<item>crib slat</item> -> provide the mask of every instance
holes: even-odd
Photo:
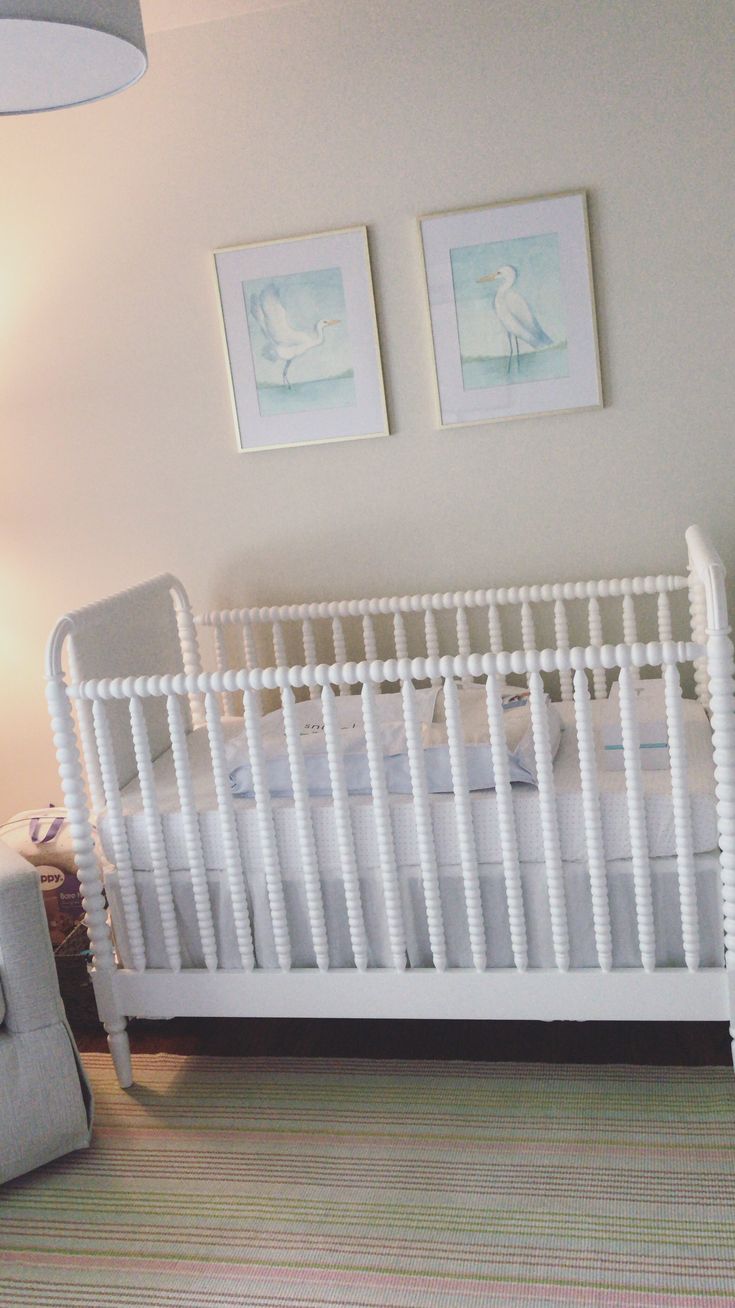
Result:
[[[271,630],[273,645],[275,666],[279,667],[284,666],[288,666],[288,662],[286,652],[284,634],[282,623],[278,620],[274,620],[271,625]]]
[[[554,781],[544,689],[540,672],[530,672],[528,676],[533,737],[539,795],[539,804],[553,942],[556,965],[561,972],[569,969],[569,937]]]
[[[368,613],[364,613],[362,620],[363,640],[365,660],[369,662],[375,661],[378,657],[376,635],[372,616]],[[373,687],[376,694],[382,694],[382,688],[379,683]]]
[[[673,639],[672,621],[670,601],[668,593],[664,591],[659,591],[657,601],[658,638],[660,642],[669,641]]]
[[[523,646],[524,650],[528,651],[536,649],[536,641],[535,628],[533,614],[529,601],[523,601],[521,605],[521,627]]]
[[[368,962],[367,953],[367,940],[364,921],[351,816],[343,762],[334,694],[330,685],[326,684],[322,691],[322,707],[336,831],[345,893],[346,906],[355,967],[359,970],[366,970]]]
[[[487,709],[495,787],[497,811],[511,939],[515,966],[520,971],[526,971],[528,964],[527,933],[515,821],[502,700],[496,676],[490,674],[486,681]]]
[[[104,789],[97,754],[94,743],[95,737],[92,710],[92,704],[87,700],[80,699],[75,703],[77,722],[84,760],[89,789],[89,796],[93,812],[98,815],[105,806]]]
[[[415,691],[411,680],[407,679],[402,684],[401,690],[417,840],[427,920],[427,924],[434,968],[440,972],[447,968],[447,949],[439,885],[437,861],[422,742],[416,706]]]
[[[179,971],[181,967],[180,945],[172,887],[154,781],[147,728],[142,704],[136,696],[130,700],[130,715],[132,736],[154,879],[167,957],[172,970]]]
[[[404,619],[402,613],[397,610],[393,616],[395,654],[397,659],[408,658],[408,647],[407,636]]]
[[[245,726],[261,852],[266,883],[274,941],[279,966],[283,971],[291,968],[291,945],[283,891],[280,863],[263,747],[260,706],[254,691],[248,685],[243,692]]]
[[[638,641],[636,613],[634,595],[625,593],[622,599],[623,627],[623,639],[625,643],[631,646]],[[631,666],[630,670],[632,685],[637,685],[640,679],[639,669]]]
[[[246,615],[242,622],[242,638],[245,667],[249,671],[256,667],[258,663],[257,654],[251,620]]]
[[[138,898],[127,831],[122,808],[117,770],[104,701],[94,700],[91,705],[94,730],[100,767],[101,778],[107,810],[108,821],[120,887],[126,928],[135,970],[144,970],[146,966],[146,953]]]
[[[370,662],[377,660],[377,645],[374,625],[371,614],[367,613],[363,615],[362,621],[363,641],[365,659]]]
[[[591,597],[588,602],[588,624],[590,643],[593,647],[600,648],[603,644],[602,621],[599,603],[596,597]],[[607,685],[605,669],[601,666],[592,670],[592,681],[595,700],[607,698]]]
[[[218,968],[218,955],[206,869],[185,733],[180,704],[177,695],[170,694],[166,699],[169,730],[187,854],[198,926],[206,967],[212,971]]]
[[[182,657],[183,671],[188,676],[198,676],[202,671],[202,662],[196,626],[188,597],[184,589],[177,584],[173,589],[177,627]],[[188,698],[191,719],[193,727],[200,727],[204,724],[203,696],[199,693],[191,693]]]
[[[392,958],[396,970],[404,970],[406,965],[406,939],[389,800],[385,775],[385,768],[380,727],[373,687],[369,682],[364,682],[361,697],[367,754],[373,802],[373,812]]]
[[[293,691],[290,687],[285,687],[281,694],[288,757],[294,800],[294,806],[308,914],[317,965],[322,970],[329,970],[329,953],[322,892],[303,752],[296,713],[296,703]]]
[[[99,762],[98,748],[95,743],[95,735],[92,708],[92,702],[79,698],[74,704],[89,790],[89,796],[93,810],[98,814],[105,806],[104,787]],[[72,682],[78,683],[80,679],[76,652],[72,636],[68,642],[69,657],[69,671]]]
[[[218,671],[223,672],[227,669],[228,663],[224,634],[220,625],[214,625],[214,637],[216,661]],[[233,716],[235,712],[234,696],[229,692],[225,690],[222,694],[222,701],[224,713],[228,716]]]
[[[216,695],[210,692],[205,695],[205,715],[217,802],[225,868],[230,894],[236,935],[242,966],[245,970],[252,970],[255,964],[252,933],[245,886],[245,875],[237,828],[233,798],[229,779],[219,707]]]
[[[566,609],[563,600],[557,599],[554,606],[555,638],[557,649],[569,650],[569,635]],[[562,701],[569,701],[573,699],[572,678],[571,669],[560,669],[559,674],[561,697]]]
[[[597,776],[594,737],[591,719],[589,688],[586,672],[579,668],[574,675],[574,697],[577,743],[579,759],[588,867],[589,871],[596,947],[601,971],[609,971],[612,967],[612,944],[606,862],[603,842],[600,803]]]
[[[426,651],[427,658],[439,658],[439,644],[437,627],[435,614],[432,608],[426,608],[424,616],[424,620]],[[440,678],[434,678],[431,683],[433,687],[438,687],[442,684]]]
[[[457,688],[452,677],[445,677],[444,682],[444,696],[447,734],[459,849],[464,886],[464,891],[470,941],[474,965],[477,971],[483,971],[487,965],[485,924],[480,890],[475,839],[467,774],[465,749],[460,716]]]
[[[306,617],[301,622],[304,657],[304,662],[306,666],[315,666],[318,661],[314,629],[310,618]],[[312,685],[309,690],[309,696],[312,700],[319,697],[319,689],[317,685]]]
[[[339,616],[332,617],[332,635],[335,663],[342,664],[347,661],[347,651],[342,622]],[[341,696],[349,693],[349,688],[345,683],[340,683],[337,693]]]
[[[503,648],[503,640],[502,625],[498,606],[494,603],[490,603],[488,607],[488,632],[491,652],[495,654],[502,652]]]
[[[469,628],[466,609],[462,606],[458,606],[456,612],[456,628],[458,653],[460,656],[467,657],[471,651]],[[462,677],[462,686],[466,688],[473,684],[472,676],[466,675]]]
[[[679,672],[676,664],[668,664],[663,668],[671,776],[672,800],[676,845],[683,946],[686,965],[691,971],[699,968],[699,922],[696,892],[690,793],[688,779],[686,739]]]
[[[636,706],[635,687],[631,669],[622,667],[619,674],[620,715],[627,801],[639,942],[643,969],[653,971],[655,967],[655,939],[650,868]]]

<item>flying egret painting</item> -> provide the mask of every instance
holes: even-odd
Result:
[[[356,396],[342,276],[338,267],[244,281],[242,288],[247,316],[259,407],[263,416],[355,405]]]
[[[281,238],[215,250],[214,255],[238,446],[242,453],[388,435],[388,424],[366,226],[360,226],[308,235]]]
[[[602,400],[586,199],[583,190],[423,216],[420,225],[436,371],[439,420],[444,428],[527,416],[601,407]]]
[[[468,390],[563,377],[568,374],[567,342],[557,234],[553,233],[455,248],[450,253],[464,388]]]

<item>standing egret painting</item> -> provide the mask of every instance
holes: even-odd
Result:
[[[434,349],[441,425],[452,426],[533,414],[599,407],[601,398],[596,332],[584,193],[579,192],[537,200],[521,201],[423,218],[421,226]]]
[[[365,227],[216,251],[215,259],[240,449],[244,451],[387,434],[387,424]]]
[[[568,371],[565,319],[557,234],[549,234],[451,249],[450,256],[464,386],[465,390],[566,376]]]

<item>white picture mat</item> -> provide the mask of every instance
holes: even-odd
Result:
[[[510,417],[601,406],[600,378],[584,192],[499,205],[462,212],[427,216],[420,220],[434,348],[441,424],[447,427]],[[522,382],[469,391],[464,390],[450,252],[454,248],[552,233],[558,233],[560,265],[565,296],[569,376],[542,381]]]
[[[240,448],[250,450],[388,434],[387,420],[365,226],[340,231],[215,251],[215,262]],[[346,316],[354,367],[354,380],[357,402],[352,407],[263,416],[259,407],[255,371],[243,291],[243,282],[333,267],[340,269],[346,306]]]

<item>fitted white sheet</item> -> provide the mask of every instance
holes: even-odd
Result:
[[[722,965],[722,922],[711,735],[705,714],[698,705],[686,700],[684,704],[703,966]],[[572,704],[559,704],[564,729],[554,771],[573,967],[593,967],[596,959]],[[615,967],[640,966],[624,775],[601,768],[599,729],[604,704],[591,704],[597,744],[603,830],[607,859]],[[683,964],[675,843],[669,771],[643,772],[655,921],[657,963],[663,967]],[[221,967],[240,967],[223,859],[206,733],[199,729],[188,740]],[[519,784],[513,791],[532,967],[554,966],[537,789]],[[494,793],[485,791],[471,796],[490,967],[513,966]],[[157,759],[154,768],[185,968],[203,966],[203,962],[172,760],[169,752]],[[472,967],[452,796],[431,797],[450,967]],[[410,966],[431,966],[431,961],[411,797],[390,797]],[[371,802],[366,796],[350,800],[371,966],[391,966]],[[311,802],[333,967],[353,965],[332,804],[318,799]],[[295,967],[315,965],[292,800],[275,800],[273,808]],[[149,967],[168,967],[138,784],[135,780],[122,792],[125,820],[136,876]],[[234,800],[246,875],[257,962],[263,968],[277,967],[253,800]],[[116,871],[105,877],[122,962],[131,963]],[[99,815],[99,828],[107,857],[115,859],[105,813]],[[239,731],[241,723],[226,723],[226,734]]]

